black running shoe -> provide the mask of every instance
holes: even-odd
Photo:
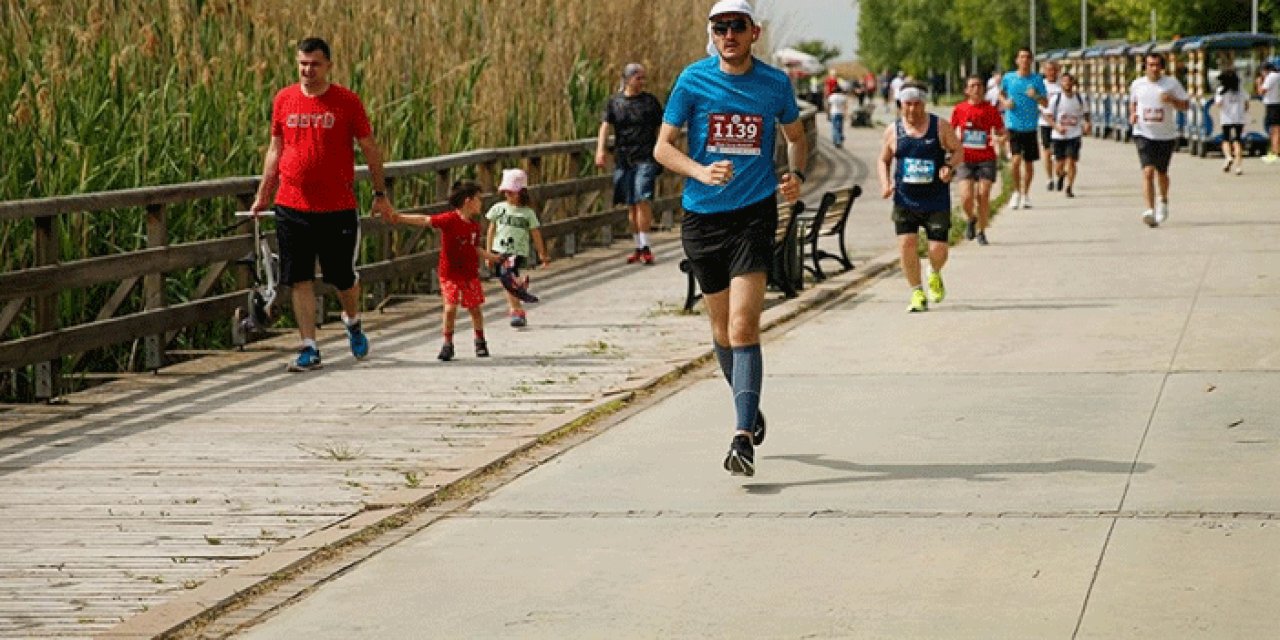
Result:
[[[765,418],[762,412],[758,411],[757,416],[752,434],[752,441],[754,446],[759,446],[764,442],[766,435],[766,423]]]
[[[1057,177],[1056,188],[1058,191],[1062,191],[1064,185],[1065,179],[1065,175],[1060,175]]]
[[[455,349],[453,343],[444,343],[442,346],[437,358],[442,361],[449,361],[453,359],[455,355]]]
[[[491,356],[487,346],[487,340],[480,339],[475,341],[475,355],[481,358],[485,358]]]
[[[1065,193],[1066,197],[1071,198],[1075,198],[1074,194],[1073,189],[1070,185],[1066,189]]]
[[[1047,185],[1047,190],[1050,191],[1054,191],[1055,185],[1055,181],[1051,178],[1050,178]]]
[[[987,246],[989,243],[987,238],[984,232],[980,232],[977,236],[977,241],[979,245],[983,246]]]
[[[754,461],[754,450],[750,438],[745,435],[736,435],[733,439],[723,467],[733,475],[753,476],[755,472]]]
[[[976,233],[976,221],[972,220],[968,220],[966,226],[965,235],[966,239],[971,240],[975,239]]]

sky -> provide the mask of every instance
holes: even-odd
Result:
[[[771,35],[770,42],[776,47],[787,46],[803,40],[817,39],[839,47],[841,54],[835,59],[841,61],[855,58],[857,18],[857,0],[754,0],[753,4],[759,17],[768,22]]]

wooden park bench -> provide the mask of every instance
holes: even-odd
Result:
[[[798,201],[792,205],[780,201],[778,221],[773,250],[773,260],[768,276],[768,285],[782,291],[787,298],[794,298],[803,287],[804,262],[804,246],[799,237],[800,227],[805,209],[804,201]],[[686,312],[691,311],[702,296],[698,289],[690,261],[686,258],[681,260],[678,268],[687,275],[687,290],[684,308]]]
[[[835,260],[843,270],[853,269],[854,265],[849,257],[846,246],[845,233],[850,213],[855,200],[861,195],[862,189],[858,184],[847,188],[826,192],[822,197],[816,210],[801,216],[800,220],[805,226],[805,236],[801,243],[806,246],[812,264],[804,267],[817,280],[823,280],[827,277],[821,266],[821,260]],[[838,254],[821,249],[818,242],[822,236],[835,236],[838,240]]]

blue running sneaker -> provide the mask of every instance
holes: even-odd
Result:
[[[366,335],[362,331],[361,321],[358,320],[352,324],[346,326],[346,332],[353,356],[358,359],[362,359],[368,355],[369,349],[369,342]]]
[[[322,368],[321,355],[317,348],[310,346],[304,346],[300,351],[295,361],[289,364],[287,370],[293,372],[303,372]]]

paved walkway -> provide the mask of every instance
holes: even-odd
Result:
[[[1135,153],[1126,145],[1090,140],[1075,201],[1045,192],[1038,179],[1034,210],[1006,212],[995,221],[989,247],[958,246],[946,272],[950,297],[925,314],[906,314],[907,288],[896,274],[767,335],[764,400],[771,427],[754,479],[732,478],[719,468],[732,421],[729,394],[711,364],[688,386],[361,564],[244,634],[245,638],[465,637],[1264,638],[1280,627],[1280,395],[1280,222],[1273,202],[1278,171],[1251,160],[1243,177],[1223,176],[1218,161],[1175,157],[1172,217],[1157,231],[1140,224]]]

